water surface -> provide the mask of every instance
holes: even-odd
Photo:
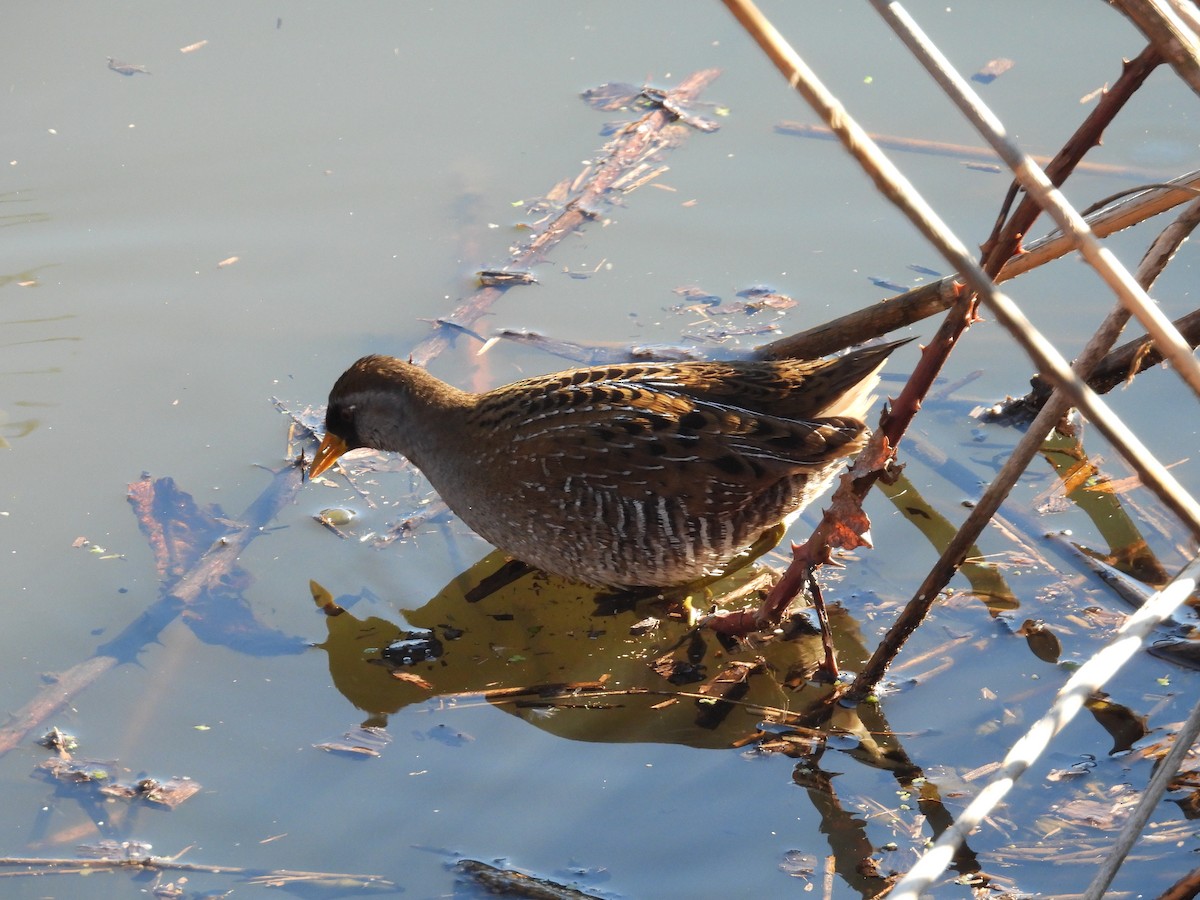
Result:
[[[915,266],[946,268],[835,144],[777,135],[776,122],[812,118],[719,4],[551,3],[205,5],[130,3],[30,7],[10,17],[2,189],[4,365],[0,371],[0,433],[9,445],[0,520],[5,536],[5,705],[17,709],[41,687],[43,676],[86,659],[156,601],[160,581],[125,494],[144,471],[236,516],[266,488],[286,451],[287,425],[268,400],[320,404],[341,369],[364,352],[407,353],[525,233],[520,202],[543,195],[599,152],[610,119],[579,101],[580,90],[611,80],[668,86],[702,67],[724,70],[706,95],[721,131],[691,136],[665,160],[671,170],[554,250],[535,287],[511,291],[482,326],[528,328],[570,340],[677,344],[695,315],[672,311],[685,284],[723,296],[765,282],[799,301],[777,324],[795,331],[885,297],[872,278],[916,284]],[[728,746],[762,719],[739,709],[716,730],[638,706],[557,712],[445,699],[406,683],[353,692],[332,669],[330,635],[308,592],[313,578],[377,631],[469,621],[473,641],[424,673],[444,692],[571,678],[642,684],[663,637],[629,638],[634,613],[599,618],[586,598],[559,592],[544,613],[532,592],[494,601],[516,618],[494,625],[456,593],[458,575],[491,549],[452,522],[383,551],[335,538],[310,517],[331,504],[360,508],[356,534],[387,527],[421,484],[380,475],[374,510],[350,490],[311,485],[243,555],[247,609],[280,643],[256,648],[200,637],[183,619],[76,699],[53,722],[79,736],[83,753],[159,778],[192,776],[204,791],[175,811],[89,805],[29,774],[47,752],[29,742],[2,760],[4,855],[72,856],[78,842],[137,839],[204,864],[379,874],[414,898],[462,892],[446,865],[462,855],[507,864],[618,897],[769,895],[799,888],[782,868],[794,850],[818,860],[871,848],[884,871],[906,868],[931,832],[891,771],[862,761],[859,741],[835,741],[824,757],[839,809],[791,759]],[[910,759],[935,781],[952,815],[981,782],[963,778],[1001,755],[1067,676],[1012,633],[1026,617],[1047,619],[1064,639],[1064,659],[1086,658],[1107,632],[1079,611],[1126,609],[1099,584],[1051,552],[1057,572],[1029,563],[1002,533],[989,531],[979,549],[997,562],[1019,606],[998,619],[966,593],[940,608],[901,657],[920,682],[885,698],[882,713]],[[1002,55],[1017,66],[981,91],[1031,152],[1053,153],[1086,111],[1079,99],[1115,77],[1144,42],[1118,14],[1086,2],[961,8],[918,2],[912,9],[967,73]],[[864,5],[774,4],[765,9],[869,131],[957,143],[979,143]],[[910,459],[911,489],[952,522],[1019,437],[966,417],[968,406],[1023,391],[1030,367],[994,323],[972,329],[945,376],[979,378],[920,417],[918,436],[960,462],[962,476]],[[1072,789],[1044,780],[1048,771],[1094,756],[1096,790],[1148,778],[1150,763],[1110,757],[1111,737],[1090,718],[1073,724],[992,827],[972,839],[983,866],[1028,891],[1079,892],[1090,865],[1054,866],[1014,855],[1040,841],[1036,820]],[[868,505],[876,547],[831,581],[846,666],[875,642],[937,555],[912,522],[914,502],[875,494]],[[1160,71],[1107,134],[1095,160],[1176,174],[1194,166],[1198,133],[1193,96]],[[1010,286],[1030,315],[1071,357],[1112,302],[1076,262],[1064,262]],[[905,171],[970,245],[986,237],[1007,181],[937,156],[898,156]],[[1168,463],[1194,455],[1194,404],[1167,373],[1151,373],[1113,402]],[[1143,654],[1108,690],[1162,729],[1183,718],[1194,676]],[[563,361],[503,343],[480,359],[465,339],[432,367],[467,388],[564,367]],[[1069,503],[1050,516],[1032,513],[1055,478],[1043,464],[1015,492],[1011,512],[1039,529],[1066,528],[1104,552],[1095,525]],[[354,760],[312,749],[363,722],[384,720],[392,740],[378,759]],[[1156,293],[1173,315],[1195,307],[1193,250],[1185,248]],[[13,896],[81,896],[75,879],[8,883]],[[1161,863],[1128,870],[1124,886],[1161,891],[1178,873]],[[1188,551],[1180,529],[1145,534],[1168,570]],[[1084,174],[1067,191],[1081,205],[1129,183]],[[137,887],[123,875],[88,880],[89,896],[129,896]],[[754,703],[800,706],[812,694],[762,687]],[[1144,228],[1112,243],[1131,266],[1150,237]],[[839,873],[833,895],[854,897],[871,886]],[[191,890],[229,890],[231,879],[191,875]],[[1134,520],[1162,516],[1146,495],[1132,494]],[[1086,449],[1128,474],[1090,429]],[[110,55],[151,72],[125,77],[106,68]],[[904,374],[916,358],[910,346],[890,366]],[[1174,470],[1195,491],[1195,461]],[[1173,828],[1183,820],[1169,804],[1160,815]],[[1104,847],[1105,831],[1077,838]]]

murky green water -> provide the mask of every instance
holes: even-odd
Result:
[[[700,324],[673,291],[690,284],[724,297],[764,281],[800,301],[775,323],[795,331],[887,296],[870,278],[916,284],[911,265],[946,268],[834,144],[775,134],[779,120],[812,118],[718,4],[253,5],[129,3],[31,7],[9,17],[2,180],[0,434],[4,439],[4,707],[20,709],[52,674],[87,659],[156,602],[160,579],[125,492],[145,471],[236,517],[267,487],[286,450],[287,426],[268,398],[298,407],[322,402],[336,374],[363,352],[405,353],[523,237],[520,201],[541,196],[599,151],[608,114],[586,108],[578,91],[610,80],[667,85],[702,67],[724,69],[706,95],[721,131],[692,135],[665,160],[671,169],[554,250],[535,287],[510,291],[482,328],[527,328],[569,340],[674,344]],[[81,755],[118,762],[120,778],[190,776],[203,790],[173,812],[87,797],[30,775],[48,753],[28,740],[0,760],[0,856],[68,857],[80,843],[139,839],[198,864],[380,875],[412,898],[467,894],[447,866],[461,855],[512,866],[616,897],[720,897],[803,890],[780,866],[811,857],[813,890],[824,890],[825,857],[837,853],[834,897],[873,893],[879,883],[852,873],[860,854],[873,853],[884,872],[906,869],[932,830],[896,772],[864,758],[861,739],[835,738],[814,773],[785,756],[729,746],[763,721],[759,709],[736,707],[715,724],[690,697],[660,710],[628,688],[674,689],[646,666],[682,629],[629,636],[642,611],[597,616],[589,597],[527,584],[475,605],[461,599],[459,576],[490,549],[452,522],[383,551],[336,538],[310,518],[329,505],[358,508],[354,537],[388,527],[420,488],[405,475],[380,475],[370,500],[341,488],[309,485],[241,558],[244,630],[202,630],[188,612],[50,720],[81,739]],[[1012,633],[1027,618],[1045,618],[1064,642],[1064,660],[1087,658],[1108,628],[1084,608],[1125,608],[1067,557],[1046,549],[1050,572],[994,530],[980,542],[1020,605],[998,619],[965,594],[941,607],[901,657],[900,684],[865,725],[934,783],[951,817],[983,782],[973,771],[1001,756],[1067,677]],[[1144,43],[1116,13],[1091,3],[912,6],[966,73],[1001,55],[1017,65],[981,91],[1030,151],[1052,154],[1086,110],[1079,99],[1112,79]],[[776,4],[765,9],[871,132],[959,143],[978,143],[864,5]],[[1093,867],[1037,860],[1052,803],[1147,779],[1151,764],[1109,754],[1113,739],[1090,717],[1074,724],[972,845],[983,868],[1027,892],[1078,893]],[[962,466],[909,462],[910,489],[955,523],[1018,436],[965,417],[969,404],[1023,391],[1029,367],[996,326],[981,324],[951,361],[948,381],[982,370],[975,382],[923,411],[918,435]],[[870,500],[875,547],[828,584],[846,666],[869,650],[936,557],[908,498]],[[1107,134],[1094,159],[1174,175],[1196,165],[1195,97],[1160,72]],[[1072,356],[1111,304],[1097,281],[1066,261],[1010,286],[1031,316]],[[939,156],[895,156],[968,244],[986,237],[1006,182]],[[1113,401],[1167,463],[1195,456],[1194,400],[1160,371]],[[1182,720],[1195,685],[1189,672],[1142,654],[1109,690],[1159,730]],[[565,363],[506,343],[479,357],[466,339],[432,366],[462,386],[491,386]],[[439,661],[414,668],[432,687],[400,682],[361,658],[403,629],[464,630]],[[1097,528],[1070,504],[1036,514],[1054,478],[1043,464],[1016,491],[1009,513],[1028,540],[1057,527],[1104,551]],[[1177,849],[1123,875],[1124,888],[1159,892],[1187,869],[1197,841],[1173,804],[1155,818]],[[489,687],[606,679],[612,694],[566,709],[480,699]],[[149,885],[124,874],[7,881],[6,896],[127,897]],[[1128,496],[1153,551],[1173,570],[1189,547],[1146,495]],[[385,718],[391,743],[369,761],[324,753],[312,746]],[[1185,248],[1156,291],[1173,315],[1195,307],[1193,250]],[[754,678],[748,703],[797,709],[820,691]],[[1082,205],[1130,182],[1083,174],[1067,190]],[[354,619],[325,619],[312,604],[310,578],[329,589]],[[1046,843],[1104,849],[1107,831],[1080,827]],[[188,891],[250,890],[231,877],[189,873]],[[1087,789],[1045,775],[1095,756]],[[1145,228],[1112,243],[1131,266],[1150,237]],[[812,654],[806,643],[770,657],[777,674]],[[714,675],[731,658],[709,640],[702,663]],[[105,67],[109,56],[151,71],[126,77]],[[1191,459],[1174,471],[1195,491],[1200,471]],[[889,371],[907,373],[916,351],[906,347]],[[1089,429],[1088,452],[1114,459]]]

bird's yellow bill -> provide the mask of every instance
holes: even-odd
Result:
[[[319,447],[309,467],[309,477],[313,479],[328,469],[349,449],[344,441],[335,435],[327,433]]]

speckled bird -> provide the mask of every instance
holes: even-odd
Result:
[[[870,433],[863,422],[880,369],[898,342],[870,347],[834,359],[630,364],[578,369],[526,379],[481,394],[465,393],[402,359],[375,355],[359,359],[337,380],[329,396],[324,439],[309,469],[315,478],[347,451],[365,447],[400,453],[421,470],[452,511],[489,543],[536,568],[586,583],[619,589],[678,586],[719,574],[781,521],[804,508],[827,487],[845,460],[861,448]]]

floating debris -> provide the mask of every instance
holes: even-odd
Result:
[[[320,523],[334,529],[339,529],[348,525],[355,519],[357,514],[354,510],[342,507],[334,507],[321,510],[315,517]]]
[[[173,778],[163,783],[151,778],[144,778],[131,785],[115,781],[113,773],[117,767],[116,762],[65,758],[43,760],[37,767],[56,780],[78,785],[97,785],[101,794],[114,799],[140,799],[173,809],[201,790],[201,785],[189,778]]]
[[[76,849],[80,856],[93,859],[117,859],[128,860],[145,858],[149,856],[153,848],[152,844],[146,842],[133,840],[129,841],[119,841],[107,839],[96,842],[80,844]]]
[[[876,286],[899,293],[905,292],[910,289],[908,286],[899,284],[880,277],[872,276],[867,276],[869,281]]]
[[[614,181],[609,190],[629,193],[670,170],[669,166],[660,166],[652,169],[648,164],[641,164]],[[675,190],[667,186],[656,185],[670,191]]]
[[[668,653],[651,662],[651,669],[670,683],[677,686],[695,683],[703,680],[707,676],[705,667],[686,660],[676,659],[673,654]]]
[[[997,78],[1011,69],[1015,64],[1013,60],[1005,58],[997,58],[990,61],[977,72],[971,76],[971,80],[981,84],[989,84]]]
[[[797,305],[797,301],[771,288],[756,286],[738,292],[737,296],[745,298],[745,305],[747,312],[753,313],[763,309],[773,309],[779,311],[787,310]]]
[[[1053,769],[1046,775],[1046,780],[1050,782],[1062,782],[1074,780],[1091,775],[1092,771],[1097,765],[1096,757],[1086,753],[1083,758],[1067,768]]]
[[[185,54],[194,52],[202,48],[208,44],[208,40],[202,40],[184,47],[180,48],[180,52]]]
[[[633,636],[642,636],[658,629],[661,624],[661,620],[653,616],[649,616],[630,626],[629,633]]]
[[[537,900],[601,900],[596,895],[583,892],[575,888],[546,879],[534,877],[517,871],[500,869],[476,860],[463,859],[455,866],[459,872],[492,893],[518,897],[533,898]]]
[[[585,90],[581,95],[587,104],[593,108],[602,111],[616,111],[627,107],[643,97],[641,89],[634,85],[626,83],[605,83],[596,87]]]
[[[132,785],[113,783],[101,787],[101,793],[111,798],[132,800],[141,799],[172,810],[201,790],[201,785],[188,777],[170,779],[164,782],[160,782],[152,778],[144,778]]]
[[[485,287],[494,286],[528,285],[538,283],[535,277],[527,271],[508,271],[487,269],[477,272],[480,284]]]
[[[712,120],[693,114],[673,91],[660,89],[648,85],[641,88],[641,95],[653,104],[658,105],[673,115],[681,122],[703,132],[710,133],[719,130],[719,125]]]
[[[148,69],[143,66],[117,61],[112,57],[108,57],[108,68],[113,71],[125,76],[132,76],[136,74],[151,74]]]
[[[58,727],[54,727],[37,742],[42,746],[63,753],[70,753],[78,748],[78,742],[76,737],[62,731]]]
[[[707,329],[688,331],[682,335],[687,339],[710,344],[722,344],[733,338],[780,332],[780,327],[772,322],[740,328],[724,328],[716,326]]]
[[[372,726],[363,726],[345,733],[341,738],[316,744],[314,748],[328,752],[357,757],[378,757],[384,748],[393,740],[384,728]]]
[[[917,264],[911,264],[907,266],[907,268],[919,274],[939,279],[943,277],[943,273],[933,269]]]
[[[109,760],[103,761],[83,759],[45,759],[37,767],[47,773],[52,779],[77,784],[106,782],[112,779],[111,772],[115,765],[114,761]]]
[[[692,307],[699,306],[715,306],[721,303],[721,298],[694,285],[685,285],[673,289],[673,293],[679,295],[688,304]],[[690,307],[679,306],[671,308],[673,312]]]
[[[779,864],[779,870],[792,877],[802,878],[807,881],[813,874],[816,868],[817,860],[816,855],[796,849],[785,851],[783,859]]]
[[[102,560],[113,559],[124,559],[126,555],[117,553],[111,553],[105,548],[92,542],[84,536],[80,536],[73,541],[72,547],[78,549],[86,549],[90,553],[97,556]]]
[[[760,286],[756,286],[739,291],[737,295],[741,299],[725,302],[720,297],[695,286],[689,285],[676,288],[672,291],[683,298],[685,303],[669,308],[676,313],[697,313],[707,316],[734,315],[741,314],[752,316],[764,310],[774,310],[781,313],[797,305],[797,301],[771,288]]]

